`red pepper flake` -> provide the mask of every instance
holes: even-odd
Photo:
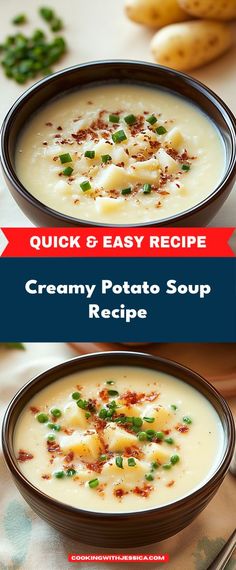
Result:
[[[50,122],[46,122],[45,125],[51,127],[54,125]]]
[[[40,410],[38,407],[34,406],[30,406],[30,408],[29,408],[32,413],[35,414],[39,412]]]
[[[177,424],[175,427],[175,429],[181,433],[187,433],[189,431],[189,427],[186,425],[181,424]]]
[[[128,493],[128,491],[123,490],[125,489],[120,488],[113,491],[114,496],[118,498],[118,499],[122,499],[124,495],[127,495]]]
[[[34,458],[33,454],[30,453],[21,449],[20,448],[19,453],[17,459],[20,462],[24,462],[30,460],[32,460]]]
[[[45,480],[47,480],[51,479],[51,475],[47,474],[43,474],[41,478]]]
[[[173,480],[169,481],[166,485],[166,487],[171,487],[176,483],[174,482],[176,481]]]
[[[133,490],[132,492],[135,494],[139,495],[146,498],[147,497],[148,497],[153,489],[153,486],[150,485],[146,483],[145,483],[140,487],[136,486]]]

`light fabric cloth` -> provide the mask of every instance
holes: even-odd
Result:
[[[35,514],[21,497],[14,485],[1,454],[0,459],[0,570],[70,570],[72,565],[67,562],[67,556],[69,552],[85,553],[104,552],[104,548],[97,548],[82,544],[78,541],[73,541],[52,529]],[[129,549],[129,552],[163,553],[168,552],[170,557],[170,562],[167,566],[168,570],[206,570],[209,565],[231,533],[235,525],[236,497],[236,480],[228,474],[216,496],[203,513],[197,518],[195,522],[175,537],[158,544],[138,549]],[[47,368],[76,355],[75,351],[66,344],[34,344],[28,343],[25,352],[0,348],[0,374],[1,418],[5,410],[7,403],[19,388],[34,375]],[[103,564],[85,564],[81,563],[80,569],[101,570]],[[227,570],[236,570],[236,558],[227,565]],[[130,568],[129,564],[116,564],[117,570]],[[141,564],[132,563],[132,570],[141,570]],[[111,570],[113,564],[106,564],[106,569]],[[236,408],[236,401],[231,400],[232,407]],[[152,568],[157,569],[159,564],[152,564]],[[120,552],[124,552],[121,545]]]
[[[93,0],[89,2],[84,0],[69,0],[66,4],[66,10],[64,0],[50,0],[50,4],[63,19],[65,26],[65,34],[69,47],[68,54],[53,68],[56,70],[83,62],[95,60],[110,59],[129,59],[153,62],[153,58],[150,50],[150,43],[154,31],[131,22],[125,15],[124,10],[125,0]],[[208,65],[193,71],[192,75],[214,90],[230,107],[235,114],[236,109],[235,90],[235,68],[236,46],[218,59]],[[19,227],[32,225],[14,201],[0,173],[0,227],[7,226]],[[11,105],[31,83],[21,86],[6,78],[1,71],[0,124]],[[8,34],[12,34],[14,28],[10,23],[12,19],[19,11],[19,0],[0,0],[1,9],[1,40]],[[212,226],[235,226],[236,194],[235,187],[229,198],[211,223]],[[38,7],[42,5],[42,0],[33,0],[24,3],[24,9],[27,13],[29,24],[24,27],[24,31],[31,33],[33,28],[43,28],[47,31],[47,25],[43,23],[38,14]]]

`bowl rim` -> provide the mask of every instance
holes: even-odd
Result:
[[[190,368],[170,359],[163,358],[143,352],[127,351],[104,351],[81,355],[68,359],[50,368],[35,376],[21,387],[12,398],[4,414],[2,426],[2,443],[4,459],[12,475],[23,487],[27,489],[36,496],[38,501],[45,501],[49,507],[56,509],[63,509],[68,514],[72,514],[87,518],[94,520],[100,518],[104,520],[117,519],[127,517],[147,517],[151,514],[156,515],[171,512],[173,508],[177,509],[182,507],[186,507],[188,502],[191,500],[197,499],[198,495],[204,494],[210,491],[211,486],[215,486],[225,475],[230,465],[235,446],[235,426],[233,416],[229,406],[224,398],[213,386],[210,382]],[[55,379],[48,382],[47,386],[63,377],[80,371],[79,364],[81,361],[98,360],[102,357],[106,359],[106,355],[119,359],[119,355],[128,358],[136,358],[141,361],[136,366],[142,367],[142,360],[158,365],[166,365],[175,369],[180,375],[178,378],[187,383],[189,381],[181,379],[181,374],[186,373],[188,374],[210,393],[219,404],[227,422],[228,433],[221,459],[210,477],[202,485],[185,496],[170,503],[161,506],[149,508],[145,510],[126,512],[102,512],[83,509],[69,505],[58,500],[45,493],[32,484],[23,474],[19,468],[16,459],[9,443],[9,429],[12,416],[15,407],[20,401],[31,387],[39,382],[43,382],[43,380],[55,372],[59,371],[59,376]],[[73,367],[74,363],[78,363],[78,369],[70,371],[70,367]],[[26,407],[27,403],[23,404],[21,412]],[[13,431],[14,432],[17,421],[15,421]],[[159,371],[154,365],[153,370]],[[68,367],[67,372],[63,370]],[[107,366],[104,363],[100,366]],[[203,394],[206,399],[208,400],[207,396]],[[135,366],[133,363],[129,366]],[[92,367],[96,368],[96,364]],[[214,406],[209,399],[212,406]],[[113,365],[119,365],[119,363]]]
[[[145,61],[124,59],[106,59],[96,61],[96,60],[78,64],[60,70],[38,81],[28,88],[13,104],[6,115],[3,121],[1,131],[1,141],[0,158],[5,176],[9,180],[15,191],[31,205],[35,207],[43,213],[55,219],[68,224],[78,225],[86,227],[125,228],[129,228],[159,226],[167,225],[175,221],[183,221],[191,215],[201,211],[215,200],[220,194],[224,192],[226,186],[232,182],[235,176],[236,164],[236,144],[233,144],[233,139],[236,139],[236,120],[232,112],[223,100],[208,87],[198,80],[188,74],[163,66]],[[225,171],[221,180],[211,194],[195,205],[182,212],[173,215],[159,220],[151,220],[140,223],[124,224],[117,224],[105,223],[73,217],[53,209],[42,202],[35,197],[24,186],[17,176],[15,169],[11,163],[7,150],[8,139],[9,135],[9,127],[15,115],[25,102],[30,96],[32,92],[36,93],[51,83],[59,77],[83,68],[91,68],[105,65],[119,66],[122,65],[132,65],[145,68],[145,70],[158,68],[164,74],[169,74],[177,80],[179,79],[190,85],[197,91],[202,93],[228,120],[227,125],[230,136],[232,153],[229,161],[225,166]],[[207,116],[211,118],[209,114],[204,111]]]

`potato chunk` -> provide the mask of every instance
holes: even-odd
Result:
[[[85,415],[85,411],[78,407],[75,401],[73,401],[68,404],[64,409],[63,421],[64,425],[68,426],[69,427],[77,427],[86,428],[88,424],[88,422]]]
[[[158,406],[154,408],[153,406],[149,406],[144,410],[143,417],[154,418],[154,422],[152,423],[146,422],[144,419],[143,426],[143,430],[147,429],[162,430],[166,425],[170,419],[171,415],[170,411],[165,408],[161,406]]]
[[[171,174],[177,171],[179,167],[178,163],[163,149],[159,149],[159,150],[156,155],[160,166],[162,171],[165,172],[167,168],[168,170],[168,174]]]
[[[124,199],[122,198],[117,198],[101,197],[97,197],[96,200],[96,209],[99,213],[104,214],[108,214],[110,213],[119,211],[122,206],[124,203]]]
[[[182,134],[178,128],[176,126],[169,131],[168,132],[165,137],[165,142],[166,142],[170,143],[171,147],[178,151],[181,149],[183,149],[184,143],[184,139]]]
[[[129,466],[128,462],[128,458],[123,458],[123,468],[120,468],[116,465],[115,458],[112,458],[112,460],[105,464],[102,471],[102,475],[110,481],[117,482],[117,480],[122,479],[123,482],[136,484],[139,479],[144,479],[145,473],[147,473],[149,469],[148,463],[135,459],[135,466]]]
[[[137,437],[127,432],[121,428],[120,428],[115,424],[111,423],[106,426],[104,430],[104,439],[105,443],[109,446],[110,451],[118,452],[124,450],[124,449],[133,445],[137,445]]]
[[[78,456],[82,459],[87,460],[92,460],[97,459],[101,451],[101,444],[98,435],[90,430],[90,432],[83,434],[77,431],[69,436],[63,436],[60,442],[60,446],[63,452],[68,453],[66,452],[72,451]]]
[[[108,168],[103,169],[101,173],[96,180],[96,185],[105,189],[105,190],[120,189],[124,188],[128,185],[130,177],[128,172],[122,167],[119,167],[113,164],[106,167]]]
[[[128,406],[124,405],[121,405],[117,410],[117,415],[121,415],[120,414],[124,415],[128,417],[139,417],[141,413],[141,411],[139,407],[135,405]]]
[[[169,460],[170,456],[167,450],[163,445],[164,444],[151,443],[145,447],[145,449],[146,459],[151,462],[156,461],[161,464],[167,463]]]

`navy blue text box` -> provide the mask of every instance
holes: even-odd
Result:
[[[134,258],[88,259],[62,258],[58,259],[2,258],[0,262],[0,283],[1,317],[0,342],[22,341],[41,342],[79,341],[122,342],[236,342],[236,258],[174,259],[140,259]],[[31,295],[25,292],[25,283],[32,278],[42,284],[96,284],[97,288],[92,298],[87,299],[79,295]],[[122,284],[124,280],[132,284],[147,281],[151,284],[158,283],[162,291],[157,295],[108,294],[101,295],[100,286],[103,279],[109,279],[115,284]],[[147,319],[136,318],[129,323],[122,319],[88,319],[88,304],[100,304],[100,309],[113,309],[123,304],[126,308],[143,309],[147,310]],[[212,292],[200,300],[199,295],[183,294],[166,295],[166,283],[170,279],[176,280],[177,284],[210,284]]]

